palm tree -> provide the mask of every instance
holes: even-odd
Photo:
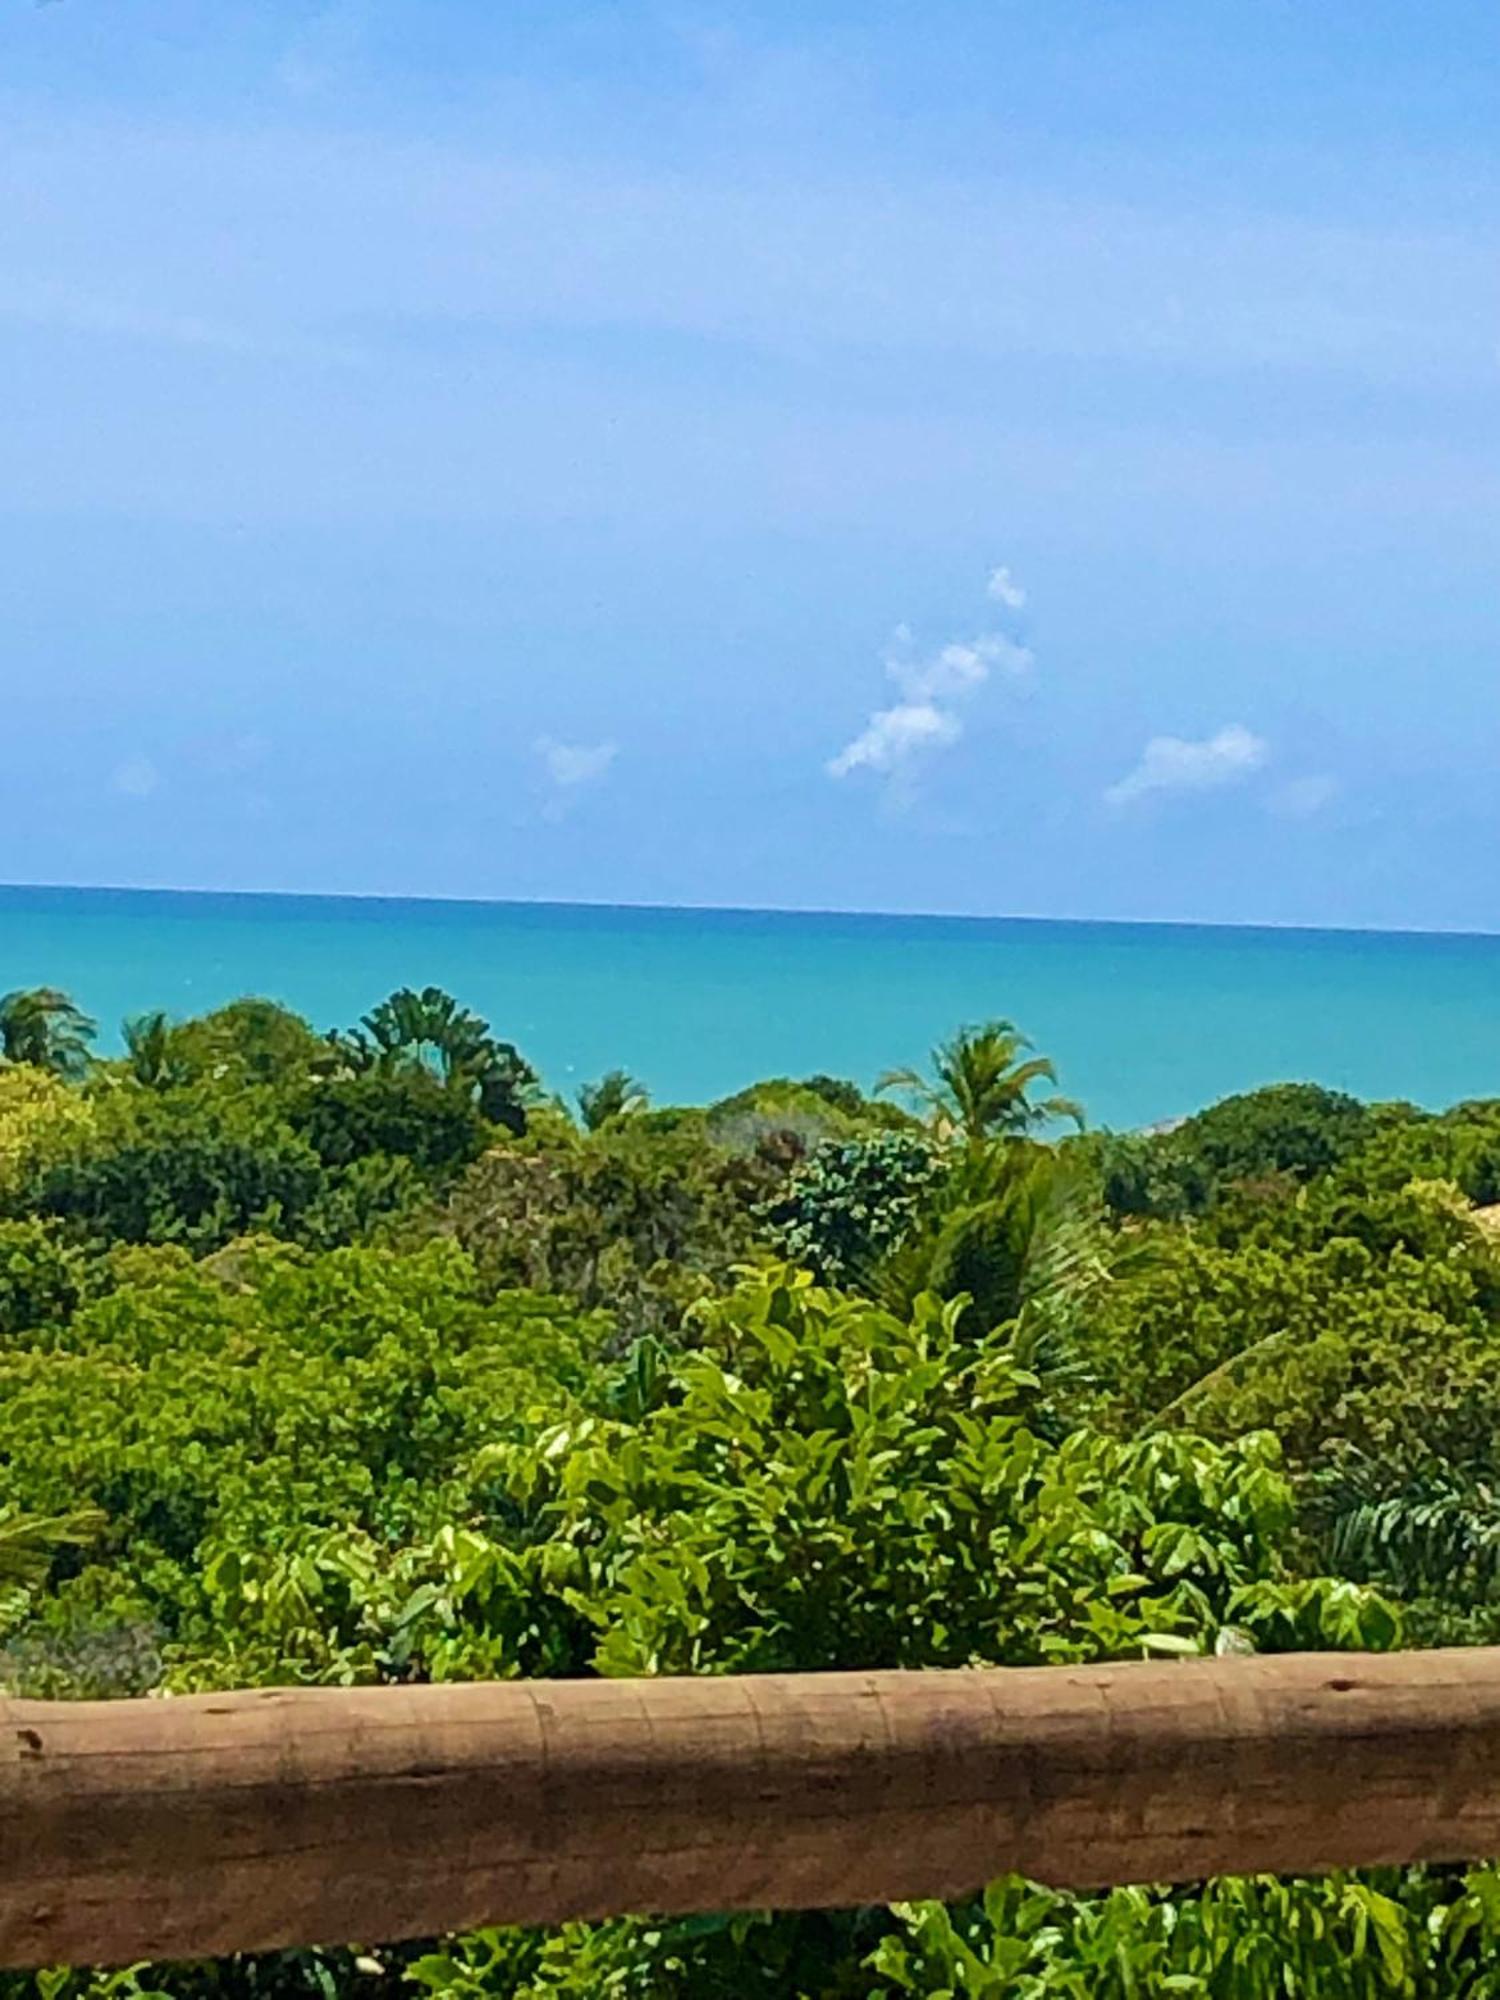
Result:
[[[586,1131],[593,1133],[612,1121],[643,1111],[649,1102],[646,1089],[623,1069],[613,1069],[596,1082],[582,1086],[577,1094],[580,1117]]]
[[[366,1075],[381,1066],[382,1052],[362,1026],[347,1030],[335,1028],[324,1034],[322,1051],[313,1064],[314,1072],[321,1077],[342,1079]]]
[[[165,1012],[158,1010],[128,1018],[122,1025],[122,1035],[125,1043],[129,1068],[137,1081],[150,1088],[161,1088],[173,1081],[174,1067],[172,1059],[172,1026]]]
[[[368,1067],[394,1069],[413,1062],[435,1069],[445,1082],[476,1095],[482,1115],[519,1135],[526,1130],[526,1107],[535,1091],[537,1076],[512,1044],[495,1038],[487,1022],[442,990],[431,985],[419,993],[409,988],[399,989],[367,1014],[352,1036],[329,1038],[336,1057],[355,1071]]]
[[[877,1082],[876,1091],[903,1090],[924,1109],[934,1135],[943,1142],[958,1138],[977,1148],[993,1138],[1029,1138],[1053,1120],[1068,1119],[1082,1127],[1082,1110],[1073,1100],[1057,1095],[1035,1100],[1029,1094],[1036,1083],[1056,1083],[1056,1070],[1048,1058],[1028,1054],[1033,1046],[1010,1021],[999,1020],[963,1029],[933,1052],[931,1079],[910,1068],[888,1072]]]
[[[989,1145],[953,1155],[948,1171],[923,1199],[916,1222],[902,1241],[861,1276],[861,1288],[891,1311],[905,1314],[924,1291],[949,1299],[966,1294],[973,1323],[983,1330],[1009,1324],[1013,1346],[1032,1368],[1054,1380],[1073,1371],[1074,1336],[1111,1280],[1114,1247],[1088,1179],[1066,1152],[1039,1145]]]
[[[84,1014],[64,991],[49,987],[15,990],[0,997],[0,1058],[9,1063],[30,1065],[72,1080],[85,1074],[90,1061],[89,1044],[97,1030],[97,1024]]]
[[[436,1068],[445,1080],[477,1073],[493,1044],[487,1023],[440,988],[429,986],[419,993],[409,988],[398,989],[363,1018],[362,1029],[388,1063],[407,1057]]]

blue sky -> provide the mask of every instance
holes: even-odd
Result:
[[[372,0],[335,4],[53,0],[0,14],[0,602],[6,638],[0,756],[0,878],[44,881],[1500,929],[1500,16],[1492,2],[1060,0],[715,6]]]

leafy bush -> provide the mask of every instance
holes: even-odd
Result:
[[[57,1241],[53,1233],[37,1221],[0,1221],[0,1335],[12,1335],[68,1318],[78,1301],[81,1281],[78,1260]]]
[[[1494,1312],[1493,1252],[1465,1247],[1445,1257],[1415,1256],[1399,1245],[1384,1256],[1345,1236],[1305,1254],[1256,1245],[1229,1251],[1191,1239],[1159,1241],[1143,1274],[1107,1294],[1093,1326],[1089,1365],[1121,1427],[1175,1423],[1224,1439],[1264,1427],[1278,1434],[1297,1486],[1304,1528],[1321,1536],[1344,1506],[1349,1482],[1378,1466],[1378,1492],[1395,1490],[1439,1464],[1481,1480],[1500,1472],[1500,1321]]]
[[[124,1087],[99,1100],[95,1127],[83,1149],[35,1172],[26,1193],[28,1207],[39,1216],[55,1219],[70,1236],[103,1244],[181,1242],[195,1249],[209,1249],[247,1231],[271,1227],[292,1235],[325,1186],[324,1168],[312,1146],[287,1124],[272,1093],[248,1088],[230,1096],[201,1085],[161,1092]]]
[[[885,1131],[909,1132],[917,1129],[915,1119],[898,1107],[865,1097],[854,1084],[823,1075],[799,1082],[786,1078],[765,1079],[711,1105],[704,1115],[705,1134],[712,1143],[734,1154],[748,1154],[769,1146],[774,1156],[791,1166],[827,1142]]]
[[[597,1632],[596,1667],[610,1674],[1044,1662],[1212,1647],[1219,1630],[1244,1616],[1271,1629],[1272,1601],[1251,1587],[1289,1583],[1281,1554],[1293,1507],[1273,1440],[1259,1436],[1220,1446],[1172,1434],[1128,1444],[1082,1430],[1051,1446],[1029,1426],[1039,1387],[1001,1339],[961,1340],[958,1308],[925,1298],[907,1321],[815,1287],[805,1275],[784,1270],[745,1280],[727,1299],[700,1308],[702,1348],[668,1359],[654,1405],[632,1424],[588,1418],[497,1458],[509,1498],[548,1529],[546,1574]],[[1394,1636],[1388,1614],[1371,1601],[1367,1639]],[[1348,1644],[1350,1635],[1330,1609],[1325,1639]]]
[[[770,1163],[727,1155],[690,1128],[657,1125],[649,1112],[554,1148],[491,1150],[470,1168],[433,1220],[470,1252],[484,1281],[494,1289],[515,1286],[564,1294],[588,1308],[607,1307],[615,1321],[621,1347],[641,1333],[676,1331],[686,1307],[728,1277],[734,1266],[754,1255],[760,1241],[759,1204],[782,1176]]]
[[[823,1282],[841,1284],[868,1273],[873,1264],[900,1242],[920,1212],[923,1197],[940,1172],[934,1148],[915,1134],[893,1132],[853,1140],[825,1142],[792,1173],[784,1189],[764,1210],[772,1240],[784,1256],[804,1266]]]
[[[77,1577],[63,1587],[61,1602],[123,1617],[232,1663],[240,1646],[233,1629],[215,1627],[203,1597],[210,1549],[294,1549],[310,1531],[390,1539],[435,1529],[466,1510],[466,1470],[474,1454],[514,1434],[538,1402],[555,1416],[587,1387],[600,1330],[523,1293],[486,1304],[467,1260],[450,1245],[403,1257],[362,1249],[311,1257],[278,1244],[248,1244],[234,1257],[165,1272],[154,1282],[119,1289],[81,1308],[70,1325],[0,1351],[0,1488],[14,1504],[42,1516],[91,1505],[106,1522]]]
[[[415,1068],[394,1072],[370,1072],[309,1082],[288,1102],[285,1116],[291,1127],[307,1139],[325,1167],[345,1167],[374,1154],[403,1158],[424,1172],[436,1174],[455,1172],[479,1157],[490,1141],[490,1128],[468,1095],[447,1087],[425,1070]]]
[[[1039,2000],[1136,2000],[1136,1996],[1173,1993],[1236,2000],[1262,2000],[1272,1994],[1319,1996],[1319,2000],[1367,2000],[1420,1993],[1490,2000],[1500,1993],[1500,1874],[1482,1869],[1464,1873],[1399,1876],[1390,1870],[1364,1881],[1337,1874],[1311,1881],[1261,1877],[1217,1882],[1173,1894],[1131,1887],[1098,1899],[1068,1896],[1014,1881],[998,1882],[980,1902],[953,1913],[934,1903],[901,1907],[900,1932],[882,1941],[871,1961],[881,1978],[870,1990],[871,2000],[907,1995]]]
[[[0,1205],[13,1204],[38,1173],[87,1144],[95,1125],[95,1107],[83,1095],[46,1070],[17,1065],[0,1067]]]
[[[1285,1083],[1230,1097],[1189,1119],[1169,1136],[1177,1150],[1198,1162],[1214,1182],[1222,1182],[1285,1174],[1302,1181],[1327,1171],[1358,1149],[1370,1132],[1369,1109],[1351,1096],[1308,1083]]]
[[[248,996],[186,1023],[170,1024],[162,1016],[144,1017],[142,1026],[161,1030],[151,1037],[127,1032],[128,1043],[151,1051],[137,1067],[139,1081],[158,1087],[211,1083],[230,1088],[258,1085],[288,1086],[317,1071],[327,1061],[327,1044],[305,1019],[274,1001]]]
[[[1063,1149],[1067,1156],[1093,1176],[1103,1203],[1117,1216],[1177,1220],[1206,1208],[1212,1191],[1208,1170],[1186,1149],[1174,1143],[1171,1133],[1119,1133],[1100,1131],[1069,1139]]]
[[[1310,1084],[1278,1084],[1231,1097],[1167,1129],[1147,1133],[1094,1135],[1068,1144],[1094,1168],[1106,1203],[1119,1215],[1176,1219],[1205,1210],[1237,1183],[1299,1184],[1326,1173],[1357,1152],[1377,1128],[1375,1113],[1351,1097]]]
[[[1468,1200],[1480,1206],[1500,1203],[1500,1102],[1488,1101],[1461,1105],[1436,1117],[1410,1111],[1390,1111],[1375,1121],[1365,1146],[1344,1161],[1337,1180],[1357,1192],[1394,1192],[1414,1180],[1443,1180],[1457,1185]]]

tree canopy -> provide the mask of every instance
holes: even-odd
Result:
[[[1500,1640],[1500,1241],[1500,1109],[1485,1101],[1434,1114],[1292,1083],[1244,1094],[1156,1134],[1075,1133],[1050,1065],[1006,1022],[959,1032],[922,1076],[895,1074],[922,1118],[835,1077],[767,1078],[709,1106],[653,1106],[623,1069],[583,1089],[576,1120],[487,1022],[438,989],[404,988],[332,1036],[264,998],[188,1020],[135,1016],[118,1059],[95,1053],[81,1010],[47,987],[16,995],[0,1070],[0,1686],[63,1699],[280,1684],[1056,1662]],[[1500,1874],[1469,1867],[1072,1896],[1009,1880],[963,1906],[582,1925],[115,1973],[0,1977],[0,2000],[430,1994],[439,2000],[784,1996],[1332,1996],[1500,1994]]]

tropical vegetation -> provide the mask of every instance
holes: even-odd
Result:
[[[1229,1099],[1164,1132],[1089,1132],[1045,1059],[1005,1020],[959,1030],[923,1071],[892,1071],[872,1091],[830,1076],[767,1079],[709,1106],[661,1105],[623,1068],[562,1100],[491,1024],[432,986],[398,991],[332,1033],[256,997],[187,1021],[139,1014],[103,1054],[92,1021],[56,988],[20,989],[0,999],[0,1688],[64,1700],[287,1684],[1073,1662],[1206,1653],[1500,1642],[1500,1099],[1432,1112],[1288,1082]],[[940,1996],[1500,1996],[1500,1875],[1479,1857],[1464,1867],[1071,1895],[1008,1879],[966,1905],[563,1926],[170,1967],[0,1975],[0,1997],[430,1995],[439,2000]]]

